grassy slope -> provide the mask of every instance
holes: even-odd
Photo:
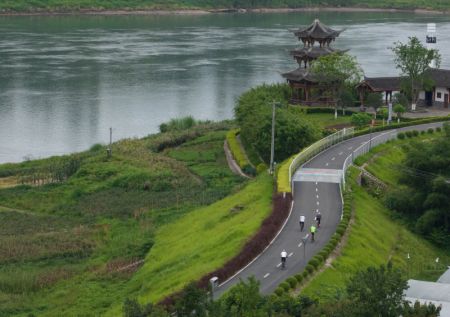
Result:
[[[39,186],[22,186],[0,190],[0,204],[11,208],[0,207],[0,316],[26,315],[30,312],[45,316],[60,315],[63,310],[68,316],[83,315],[96,315],[110,308],[114,304],[122,304],[125,297],[137,295],[139,287],[130,286],[133,270],[121,272],[115,270],[145,257],[154,240],[160,241],[159,231],[165,224],[174,223],[185,214],[218,200],[239,188],[242,179],[232,174],[227,165],[222,149],[226,131],[219,125],[203,128],[204,134],[176,148],[171,148],[159,154],[148,150],[161,140],[168,140],[163,134],[138,140],[123,140],[113,145],[113,159],[106,160],[103,147],[80,154],[83,158],[79,171],[64,182]],[[0,175],[24,175],[54,165],[60,158],[41,160],[0,166]],[[267,209],[257,209],[259,217]],[[255,217],[256,223],[253,228],[258,226],[260,218]],[[241,237],[249,232],[244,229]],[[143,189],[147,182],[149,190]]]
[[[154,246],[146,258],[146,262],[133,278],[129,286],[138,290],[139,298],[144,303],[157,301],[175,291],[179,290],[190,281],[198,279],[206,272],[210,272],[219,267],[238,252],[246,241],[257,229],[270,212],[271,208],[272,178],[267,175],[261,175],[256,179],[250,182],[243,190],[212,205],[195,211],[185,216],[177,222],[163,227],[157,232]],[[116,306],[108,315],[114,316],[118,314],[121,306]],[[236,212],[229,211],[236,205],[244,206],[243,210]]]
[[[233,0],[175,0],[171,1],[155,0],[32,0],[3,0],[0,4],[0,9],[4,9],[18,11],[23,11],[40,9],[41,10],[77,10],[85,8],[94,9],[136,9],[145,8],[153,9],[212,8],[222,8],[243,7],[247,8],[258,7],[302,7],[311,6],[311,2],[307,0],[274,0],[270,1],[258,0],[242,0],[237,3]],[[387,1],[361,0],[357,1],[341,0],[333,0],[325,3],[324,6],[346,6],[388,8],[403,8],[407,9],[416,8],[448,9],[449,5],[448,1],[428,0],[399,0]]]
[[[351,228],[350,235],[341,255],[333,262],[332,266],[324,271],[311,282],[302,293],[326,300],[335,296],[344,285],[346,280],[354,273],[362,268],[385,263],[391,258],[395,265],[403,269],[411,278],[429,280],[435,280],[445,269],[445,264],[450,264],[450,255],[447,251],[436,248],[428,242],[407,230],[400,224],[392,220],[388,211],[380,201],[371,196],[362,188],[356,185],[355,180],[357,170],[352,170],[351,175],[355,201],[355,221]],[[399,147],[394,148],[387,154],[387,158],[377,159],[377,168],[384,164],[397,160]],[[392,144],[377,148],[377,152],[386,151]],[[439,256],[441,264],[437,265],[434,260]],[[386,181],[394,181],[390,174]],[[408,263],[407,256],[408,252],[411,258]],[[382,172],[379,176],[386,175]]]

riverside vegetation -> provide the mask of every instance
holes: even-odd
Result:
[[[296,8],[319,7],[352,7],[375,8],[422,9],[447,10],[450,8],[450,2],[447,0],[432,0],[428,1],[420,0],[396,0],[388,1],[360,0],[356,1],[342,0],[330,0],[317,3],[306,0],[196,0],[178,0],[174,1],[150,0],[112,0],[108,1],[100,0],[5,0],[0,3],[0,10],[18,12],[43,11],[76,11],[84,9],[91,10],[100,10],[108,9],[112,10],[163,9],[169,10],[184,9],[221,9],[225,8],[229,9],[238,8]]]
[[[108,310],[116,303],[119,307],[125,297],[134,294],[155,300],[180,288],[188,281],[200,277],[204,272],[218,267],[239,250],[249,235],[256,231],[270,210],[271,179],[263,177],[243,188],[243,180],[230,172],[223,154],[223,142],[230,123],[202,123],[185,130],[174,129],[144,138],[123,140],[112,144],[112,157],[107,158],[105,146],[97,145],[82,153],[0,166],[0,176],[14,181],[17,186],[0,189],[0,317],[33,313],[44,316],[52,316],[63,313],[69,315],[97,315]],[[221,243],[223,247],[219,255],[208,253],[215,261],[208,267],[201,266],[195,271],[196,264],[204,265],[196,256],[202,249],[215,250],[214,243]],[[201,238],[202,229],[194,230],[192,223],[215,230],[217,241]],[[163,261],[148,261],[142,268],[143,258],[161,257],[159,251],[167,255],[165,244],[170,244],[173,253]],[[184,269],[172,270],[183,250],[189,250],[191,257],[183,256]],[[247,206],[249,198],[256,203],[234,215],[229,210],[238,203]],[[164,268],[168,270],[164,275],[166,284],[156,282]],[[215,202],[237,191],[227,200],[216,206]],[[222,230],[212,224],[219,219]],[[188,276],[180,277],[183,272],[189,272]],[[236,233],[224,228],[235,228]],[[135,278],[134,272],[140,268],[139,273]]]

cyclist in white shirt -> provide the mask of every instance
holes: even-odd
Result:
[[[299,221],[301,231],[303,231],[305,222],[305,216],[303,215],[301,215]]]
[[[282,268],[284,268],[286,263],[287,256],[287,252],[283,249],[283,251],[281,253],[281,258]]]

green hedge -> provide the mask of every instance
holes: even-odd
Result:
[[[234,129],[227,132],[226,139],[233,157],[241,169],[248,169],[248,166],[252,166],[251,165],[246,156],[238,140],[237,139],[237,135],[239,135],[240,131],[240,129]]]
[[[450,114],[449,116],[439,117],[431,117],[424,119],[412,120],[412,121],[397,123],[392,123],[391,125],[381,126],[375,127],[371,129],[370,128],[366,128],[358,131],[354,133],[354,137],[360,136],[366,134],[373,132],[376,132],[388,130],[417,125],[436,122],[446,121],[450,121]]]
[[[281,193],[283,192],[290,193],[291,191],[291,185],[289,181],[289,167],[294,159],[297,155],[298,154],[295,154],[281,163],[277,169],[277,192]]]

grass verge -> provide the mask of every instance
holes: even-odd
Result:
[[[402,269],[410,278],[430,280],[435,280],[445,269],[445,265],[435,263],[435,258],[440,257],[440,263],[450,263],[450,257],[446,251],[437,248],[425,240],[405,229],[402,225],[391,219],[389,212],[380,201],[370,195],[361,187],[356,184],[356,178],[358,171],[354,168],[350,168],[349,179],[353,189],[355,211],[354,212],[354,219],[349,236],[340,256],[332,262],[331,266],[311,281],[302,293],[324,301],[333,299],[343,290],[345,283],[352,275],[363,268],[381,265],[392,259],[394,265]],[[406,258],[410,255],[410,261]]]

